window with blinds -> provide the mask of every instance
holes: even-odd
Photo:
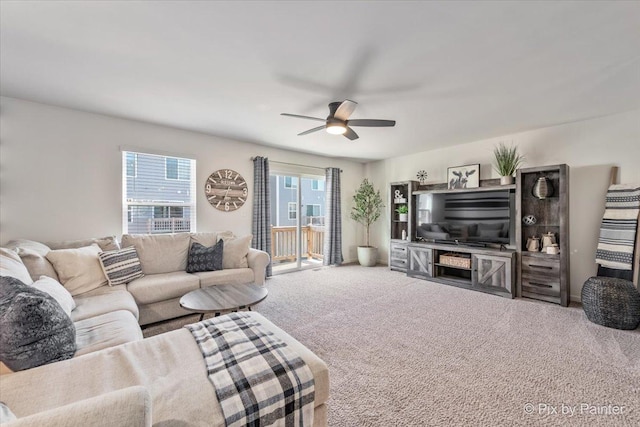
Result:
[[[130,234],[155,234],[189,232],[195,231],[196,225],[195,169],[195,160],[191,159],[150,154],[127,151],[123,151],[123,233]]]

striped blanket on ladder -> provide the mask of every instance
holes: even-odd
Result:
[[[248,313],[240,312],[210,319],[185,326],[193,335],[204,357],[209,378],[213,385],[225,419],[226,426],[275,426],[300,427],[313,425],[314,405],[314,383],[313,374],[303,360],[285,343],[276,337]]]
[[[596,262],[606,268],[622,270],[632,270],[633,266],[634,245],[638,226],[638,217],[640,210],[640,185],[620,185],[610,185],[606,198],[605,211],[602,222],[596,256]]]

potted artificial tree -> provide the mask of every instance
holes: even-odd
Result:
[[[377,248],[370,246],[370,226],[380,217],[382,209],[384,206],[379,190],[376,191],[368,179],[364,179],[360,186],[353,197],[354,205],[351,212],[351,218],[365,226],[366,230],[366,246],[359,246],[357,249],[359,263],[363,266],[375,266],[377,262]]]
[[[517,147],[513,146],[509,147],[502,143],[494,148],[495,164],[494,168],[501,176],[500,181],[501,185],[507,185],[515,183],[513,175],[524,160],[524,157],[518,153]]]

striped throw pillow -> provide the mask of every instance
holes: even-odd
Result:
[[[120,250],[107,251],[101,252],[98,256],[102,267],[110,286],[126,284],[136,279],[144,276],[139,258],[135,247],[128,247]]]

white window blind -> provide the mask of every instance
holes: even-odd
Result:
[[[196,230],[195,160],[183,158],[126,151],[122,151],[123,193],[123,233],[130,234],[144,234],[148,233],[157,234],[192,232]]]

